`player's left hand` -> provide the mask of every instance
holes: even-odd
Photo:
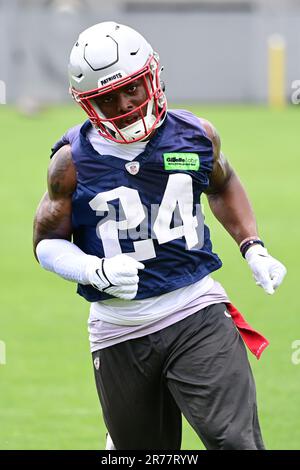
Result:
[[[268,294],[273,294],[278,286],[282,283],[284,277],[287,271],[284,265],[273,257],[271,257],[266,249],[260,245],[256,244],[249,248],[246,253],[245,257],[252,271],[255,280],[257,285],[261,286]]]

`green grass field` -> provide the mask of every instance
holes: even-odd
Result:
[[[46,172],[50,147],[65,130],[83,119],[82,112],[73,105],[66,107],[55,107],[28,119],[7,106],[0,106],[1,146],[1,293],[0,340],[6,344],[6,365],[0,365],[0,449],[103,449],[105,432],[94,384],[86,326],[88,315],[88,304],[75,294],[75,285],[68,283],[41,269],[33,258],[31,246],[32,220],[38,202],[46,188]],[[235,244],[210,214],[206,204],[206,220],[210,226],[214,248],[221,256],[225,266],[215,276],[224,285],[232,299],[253,326],[266,335],[271,343],[260,360],[250,358],[256,380],[261,424],[266,445],[270,449],[300,449],[300,413],[299,398],[300,366],[292,363],[292,342],[300,338],[300,315],[297,293],[299,286],[299,239],[300,227],[299,208],[300,194],[299,171],[299,110],[296,105],[283,111],[271,111],[263,107],[199,107],[192,110],[214,122],[222,137],[223,149],[246,186],[256,212],[261,236],[272,254],[286,264],[289,275],[275,296],[268,296],[254,284],[248,266],[241,257]],[[182,449],[197,449],[203,446],[185,421]]]

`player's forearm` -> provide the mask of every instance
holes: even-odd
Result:
[[[75,245],[67,240],[57,239],[44,239],[37,244],[36,251],[37,258],[42,267],[47,270],[57,274],[64,279],[82,284],[90,284],[90,283],[87,273],[87,269],[89,265],[95,258],[99,261],[96,257],[90,256],[86,254]]]
[[[233,173],[225,188],[222,192],[208,195],[208,199],[211,210],[215,216],[234,239],[239,244],[248,237],[258,235],[255,217],[250,203],[246,193],[242,185],[237,176]]]
[[[138,269],[144,269],[144,265],[125,254],[121,254],[110,258],[102,258],[84,253],[81,249],[74,244],[66,240],[58,239],[44,239],[38,243],[36,250],[38,260],[43,268],[57,274],[64,279],[86,285],[91,285],[95,288],[112,296],[127,300],[133,299],[137,293],[139,280],[138,273]]]

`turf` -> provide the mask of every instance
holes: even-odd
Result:
[[[0,106],[1,146],[1,255],[0,340],[6,344],[6,365],[0,365],[0,449],[103,449],[105,431],[94,385],[86,326],[89,306],[75,294],[74,286],[42,270],[34,260],[31,247],[32,218],[39,200],[46,187],[46,171],[50,147],[63,132],[83,118],[82,113],[73,106],[51,108],[29,118],[6,106]],[[206,219],[210,227],[215,250],[221,255],[224,267],[214,276],[223,283],[233,301],[246,316],[249,322],[268,337],[270,345],[259,361],[250,358],[256,380],[261,424],[266,444],[269,449],[298,449],[300,440],[300,408],[298,404],[300,367],[291,362],[293,340],[300,339],[299,301],[297,297],[299,254],[299,147],[298,143],[299,123],[299,109],[295,105],[281,111],[271,111],[264,107],[200,107],[189,108],[211,120],[221,133],[224,151],[239,174],[249,193],[257,216],[260,233],[271,253],[288,265],[288,275],[284,284],[274,296],[268,296],[256,286],[246,265],[232,240],[210,214],[206,204]],[[202,448],[194,432],[185,421],[182,449]]]

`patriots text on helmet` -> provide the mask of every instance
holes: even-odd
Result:
[[[101,79],[100,80],[100,84],[103,86],[109,83],[110,82],[117,80],[122,78],[122,73],[120,72],[117,73],[111,76]]]

